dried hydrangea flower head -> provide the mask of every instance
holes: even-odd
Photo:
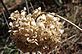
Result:
[[[9,18],[10,18],[14,21],[9,23],[11,30],[10,31],[12,40],[16,43],[17,47],[19,48],[24,52],[31,51],[29,52],[34,51],[38,51],[36,50],[43,52],[43,51],[46,52],[50,50],[55,47],[57,43],[60,43],[61,39],[61,33],[62,35],[64,30],[62,30],[63,26],[63,25],[60,21],[59,23],[60,18],[52,16],[51,14],[56,14],[54,13],[49,13],[43,14],[45,13],[41,11],[41,7],[37,8],[39,9],[33,10],[35,11],[31,14],[30,12],[27,16],[25,10],[22,10],[20,14],[19,11],[16,11],[11,14]]]

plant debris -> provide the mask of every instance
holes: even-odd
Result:
[[[56,14],[54,13],[40,14],[44,12],[41,11],[41,7],[37,8],[39,9],[34,10],[32,14],[30,12],[27,16],[26,13],[26,11],[25,10],[21,10],[21,12],[20,14],[18,10],[14,11],[16,12],[11,13],[10,17],[8,17],[12,19],[10,20],[14,20],[13,21],[9,23],[10,27],[9,33],[10,32],[11,33],[11,37],[12,39],[16,44],[18,48],[19,48],[24,52],[30,52],[38,50],[43,53],[44,52],[48,53],[50,50],[54,49],[57,44],[61,42],[61,33],[62,35],[64,31],[63,27],[63,23],[58,21],[60,21],[60,18],[56,17],[55,17],[49,14],[54,14],[52,15]]]

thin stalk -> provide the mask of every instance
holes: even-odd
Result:
[[[0,2],[3,6],[8,15],[10,15],[10,14],[7,8],[2,0],[0,0]]]
[[[3,11],[3,16],[5,20],[8,27],[9,29],[9,25],[6,17],[4,12]]]
[[[34,10],[34,8],[31,2],[30,3],[32,10]]]
[[[27,13],[29,13],[28,1],[26,0],[25,1],[26,5]]]
[[[3,15],[5,20],[8,27],[9,28],[8,22],[8,18],[10,14],[8,10],[3,1],[4,0],[0,0],[0,2],[3,6],[5,10],[4,12],[3,10]]]
[[[61,44],[62,44],[71,39],[77,36],[75,35],[72,36],[62,41]]]

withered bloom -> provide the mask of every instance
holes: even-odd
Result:
[[[60,21],[59,23],[60,18],[52,16],[51,14],[56,14],[54,13],[50,13],[44,14],[45,13],[41,12],[41,8],[39,7],[38,9],[34,10],[35,11],[31,14],[30,12],[27,16],[25,10],[22,10],[20,14],[19,11],[16,11],[11,14],[9,18],[10,18],[14,21],[9,23],[11,30],[9,30],[11,35],[12,40],[16,43],[16,46],[24,52],[30,52],[37,51],[44,52],[48,52],[54,48],[55,48],[56,45],[61,42],[61,33],[62,35],[64,30],[62,30],[63,26],[63,25]],[[41,13],[42,13],[43,13],[42,15]]]

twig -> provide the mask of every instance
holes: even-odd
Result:
[[[9,11],[8,10],[3,1],[4,0],[0,0],[1,5],[2,4],[8,15],[10,15]]]
[[[34,11],[34,8],[31,2],[30,3],[31,7]]]
[[[72,48],[74,45],[79,39],[79,37],[75,39],[74,39],[73,43],[71,40],[72,44],[67,48]]]
[[[62,41],[61,44],[62,44],[71,39],[75,37],[77,35],[74,35],[70,37],[69,38]]]
[[[3,16],[5,20],[8,27],[9,29],[9,26],[7,18],[4,12],[3,11]]]
[[[8,10],[3,1],[4,0],[0,0],[0,2],[3,6],[6,12],[5,14],[4,11],[2,12],[5,20],[8,27],[9,29],[8,21],[8,17],[10,14]],[[6,14],[7,14],[7,15],[6,16]]]
[[[27,12],[29,13],[28,1],[29,0],[25,0]]]

